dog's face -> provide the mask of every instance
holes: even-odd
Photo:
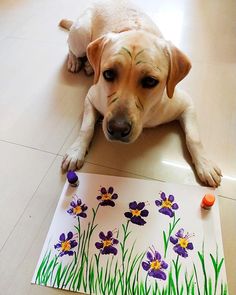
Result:
[[[173,97],[174,87],[186,75],[190,68],[190,64],[185,56],[177,49],[162,39],[157,38],[153,35],[146,32],[135,32],[131,31],[118,34],[110,34],[94,41],[88,46],[87,53],[90,62],[93,67],[95,74],[95,83],[97,87],[102,87],[105,97],[100,98],[106,101],[106,108],[103,123],[103,131],[108,140],[116,140],[128,143],[133,142],[141,133],[144,124],[153,108],[157,107],[162,98],[165,87],[169,97]]]

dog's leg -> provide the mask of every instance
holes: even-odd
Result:
[[[80,169],[83,165],[85,156],[94,133],[94,127],[98,116],[98,112],[96,110],[90,102],[87,95],[84,105],[84,111],[82,123],[78,138],[76,139],[74,143],[69,149],[65,155],[62,162],[62,168],[64,171],[69,170],[75,170],[76,168]]]
[[[91,25],[92,27],[91,20],[91,12],[87,11],[75,22],[73,24],[70,28],[70,30],[68,38],[69,54],[68,59],[68,70],[72,72],[79,72],[85,63],[82,60],[82,58],[86,57],[86,51],[87,47],[91,41],[92,30]]]
[[[77,58],[70,50],[68,56],[68,61],[67,65],[68,71],[72,72],[73,73],[79,72],[80,71],[82,67],[82,63],[81,59]]]
[[[182,114],[180,118],[180,122],[185,132],[186,136],[186,141],[188,149],[192,157],[192,160],[195,166],[198,175],[201,181],[211,186],[215,187],[219,185],[221,181],[221,170],[213,162],[209,160],[206,154],[202,144],[200,138],[197,126],[197,122],[195,110],[193,105],[189,105]]]

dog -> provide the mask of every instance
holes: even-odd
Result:
[[[185,54],[170,42],[165,40],[155,23],[144,13],[132,3],[126,0],[112,1],[98,2],[85,11],[75,23],[69,20],[62,20],[59,25],[69,31],[68,44],[69,45],[68,70],[74,73],[79,72],[83,66],[87,74],[94,73],[94,82],[89,90],[84,102],[84,110],[82,123],[78,138],[65,154],[62,163],[62,170],[73,170],[81,168],[93,136],[95,123],[100,113],[103,117],[102,127],[106,138],[111,141],[117,141],[125,143],[130,143],[136,140],[144,128],[153,127],[175,120],[179,121],[185,133],[187,147],[191,155],[197,174],[202,182],[210,186],[215,187],[219,185],[221,180],[221,170],[207,157],[200,139],[197,126],[195,109],[191,98],[183,91],[175,87],[190,71],[191,63]]]

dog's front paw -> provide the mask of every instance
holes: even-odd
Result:
[[[195,163],[195,167],[198,175],[201,181],[210,186],[215,187],[219,186],[221,181],[221,176],[222,176],[220,168],[214,163],[206,158],[205,157],[201,157],[201,159],[198,159]]]
[[[67,152],[63,158],[61,166],[62,170],[65,171],[80,169],[83,166],[84,162],[85,153],[82,152],[77,149],[71,149],[67,151]]]

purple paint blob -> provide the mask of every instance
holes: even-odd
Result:
[[[77,174],[73,171],[68,171],[67,174],[67,179],[70,184],[74,186],[77,186],[78,184],[78,178]]]

